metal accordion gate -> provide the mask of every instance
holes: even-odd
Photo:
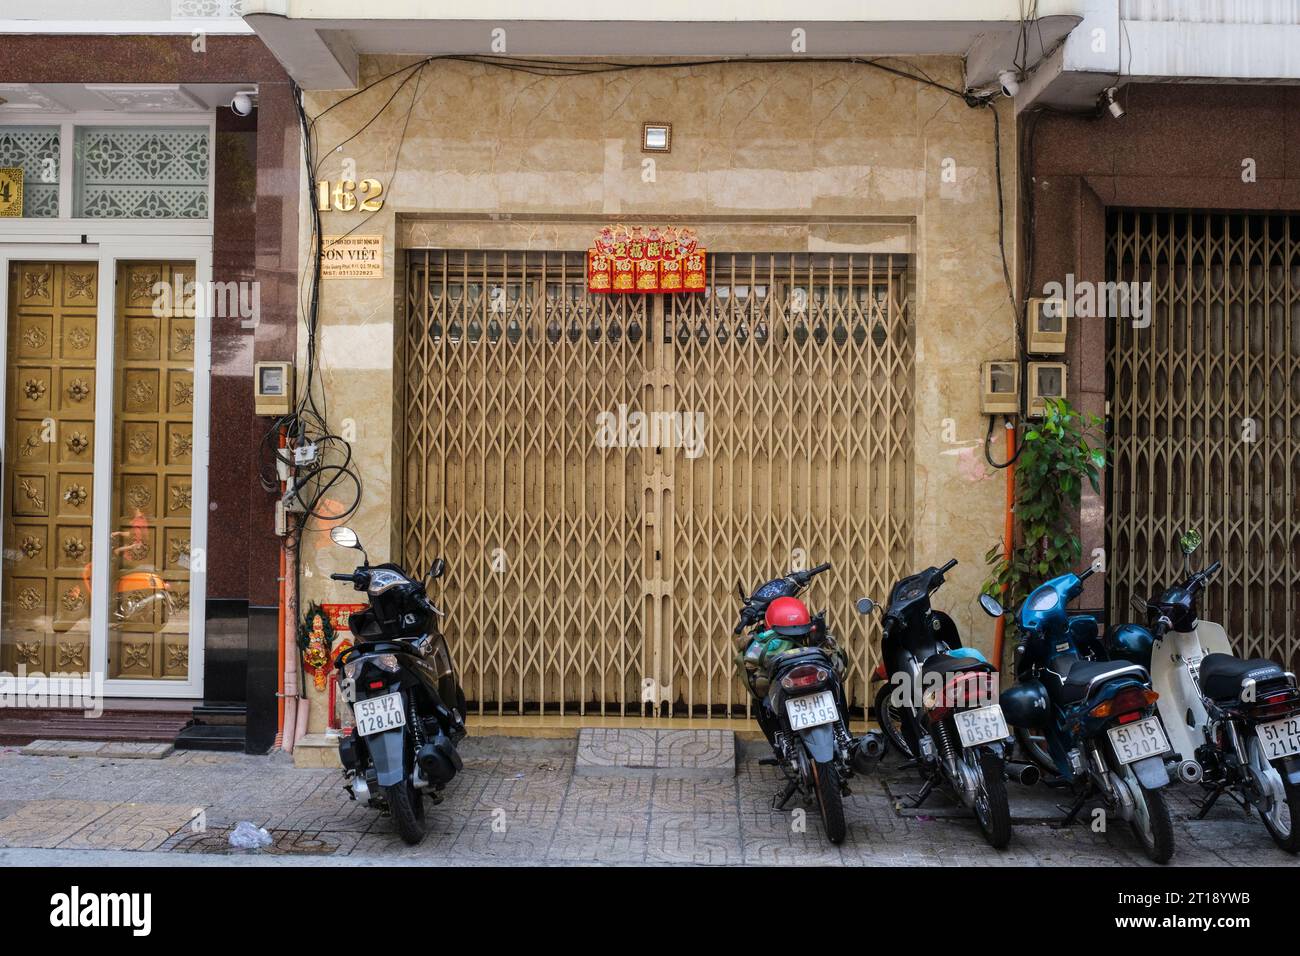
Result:
[[[852,608],[860,594],[882,595],[911,562],[914,357],[905,257],[838,254],[710,254],[708,290],[694,295],[588,294],[582,253],[413,250],[407,260],[407,320],[402,349],[402,550],[409,567],[426,567],[437,555],[448,558],[444,623],[473,712],[530,713],[744,715],[750,702],[735,674],[733,641],[737,581],[750,588],[793,567],[835,562],[807,595],[812,611],[823,608],[852,661],[851,694],[861,707],[879,636]]]
[[[1204,617],[1223,624],[1238,653],[1300,664],[1300,428],[1300,217],[1232,213],[1115,211],[1108,222],[1108,280],[1150,283],[1150,326],[1115,320],[1109,338],[1108,375],[1114,451],[1108,512],[1109,600],[1112,614],[1124,620],[1132,595],[1148,598],[1185,577],[1178,541],[1182,529],[1197,526],[1204,538],[1195,567],[1221,559],[1224,565],[1199,608]]]

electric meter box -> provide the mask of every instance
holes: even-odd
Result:
[[[1017,360],[996,360],[983,362],[981,368],[981,412],[985,415],[1011,415],[1018,414],[1020,410],[1020,366]]]
[[[1065,354],[1066,344],[1068,319],[1065,300],[1057,298],[1029,298],[1027,309],[1028,315],[1026,351],[1032,354]]]
[[[1032,417],[1042,417],[1046,412],[1045,399],[1056,399],[1065,397],[1068,385],[1068,365],[1060,362],[1029,362],[1028,367],[1028,415]]]
[[[282,416],[290,413],[293,391],[293,368],[290,362],[257,362],[254,371],[255,397],[255,414],[261,416]]]

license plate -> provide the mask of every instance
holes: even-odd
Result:
[[[361,736],[367,736],[400,727],[405,726],[405,716],[400,693],[393,693],[382,696],[358,701],[352,704],[356,723],[356,732]]]
[[[1264,751],[1265,759],[1272,760],[1300,754],[1300,716],[1294,716],[1256,726],[1256,732]]]
[[[994,704],[956,713],[955,720],[961,742],[964,747],[972,747],[998,740],[1005,739],[1010,734],[1000,705]]]
[[[1171,749],[1159,718],[1150,717],[1127,724],[1109,728],[1108,733],[1116,755],[1121,764],[1128,764],[1149,757],[1165,753]]]
[[[786,699],[787,713],[792,730],[796,731],[833,722],[839,719],[839,716],[833,693],[828,690],[816,694]]]

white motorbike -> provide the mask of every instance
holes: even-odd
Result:
[[[1147,666],[1158,698],[1157,707],[1173,750],[1179,754],[1178,775],[1186,783],[1199,784],[1206,793],[1197,818],[1203,818],[1225,792],[1246,810],[1256,809],[1273,840],[1288,853],[1300,852],[1300,835],[1295,828],[1300,811],[1300,695],[1294,674],[1263,658],[1244,659],[1234,655],[1224,628],[1197,616],[1197,597],[1222,565],[1217,561],[1149,602],[1134,598],[1134,607],[1148,616],[1149,628],[1129,623],[1115,628],[1110,635],[1111,654]],[[1198,532],[1190,529],[1179,542],[1188,560],[1202,540]]]

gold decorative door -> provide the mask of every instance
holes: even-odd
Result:
[[[189,646],[194,395],[195,322],[192,289],[194,270],[191,263],[130,262],[119,264],[116,288],[114,422],[107,671],[108,679],[185,680],[189,672]]]
[[[91,668],[90,569],[93,512],[95,373],[97,346],[98,266],[94,263],[24,262],[11,265],[9,280],[5,454],[3,596],[0,632],[0,669],[12,674],[84,676]]]
[[[751,586],[803,562],[835,561],[836,573],[811,593],[815,608],[826,606],[855,663],[854,696],[862,704],[871,650],[851,600],[863,592],[879,593],[908,566],[911,545],[912,343],[903,257],[712,255],[705,295],[588,295],[582,254],[415,251],[409,256],[402,387],[403,449],[402,558],[414,569],[447,556],[445,625],[469,699],[482,712],[743,714],[749,702],[734,676],[731,640],[737,579]]]
[[[1150,315],[1141,321],[1117,320],[1111,325],[1108,372],[1114,458],[1108,481],[1109,602],[1112,615],[1126,620],[1132,595],[1148,598],[1184,578],[1184,566],[1177,539],[1187,526],[1198,527],[1205,542],[1193,560],[1198,568],[1219,559],[1224,566],[1206,592],[1200,613],[1224,626],[1237,653],[1276,659],[1295,669],[1300,661],[1300,454],[1300,216],[1233,213],[1112,211],[1109,222],[1108,279],[1150,284]]]

